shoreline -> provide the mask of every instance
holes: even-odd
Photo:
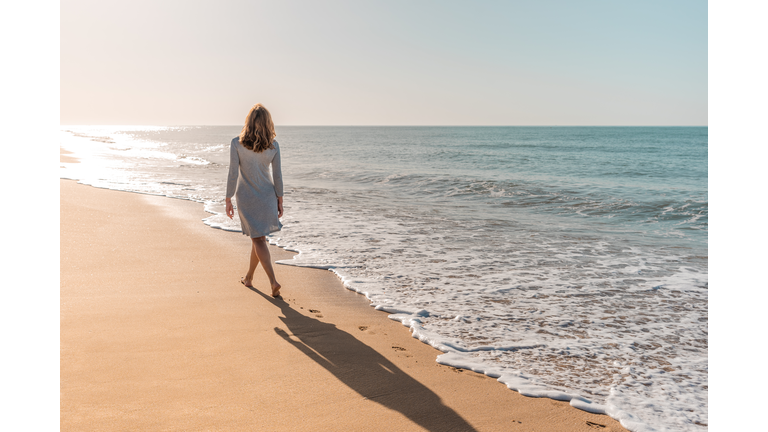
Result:
[[[293,430],[310,421],[314,428],[362,430],[378,421],[403,430],[443,430],[457,425],[459,430],[593,430],[603,424],[602,430],[624,430],[613,418],[577,410],[565,402],[524,397],[489,377],[436,364],[435,359],[440,352],[403,332],[402,325],[370,307],[366,298],[345,288],[333,272],[290,266],[274,266],[283,286],[284,301],[277,301],[238,283],[247,263],[248,240],[241,233],[213,230],[198,221],[208,214],[195,202],[89,187],[60,179],[61,197],[61,429],[98,425],[102,428],[192,428]],[[274,260],[288,259],[295,254],[270,245]],[[264,273],[257,269],[255,286],[267,285]],[[304,414],[287,420],[274,411]],[[130,280],[126,290],[112,280]],[[250,398],[263,403],[250,404]]]

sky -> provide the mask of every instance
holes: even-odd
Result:
[[[251,105],[264,103],[278,125],[708,125],[708,13],[706,1],[654,1],[632,2],[600,1],[490,1],[468,2],[436,1],[207,1],[135,0],[128,2],[96,0],[62,0],[60,4],[60,124],[241,125]]]

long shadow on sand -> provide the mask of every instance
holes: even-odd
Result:
[[[284,317],[279,317],[289,329],[290,335],[281,329],[275,328],[276,333],[303,353],[333,374],[342,382],[362,396],[400,413],[429,431],[476,431],[473,427],[452,409],[444,405],[438,395],[404,372],[380,354],[348,333],[338,329],[335,326],[304,315],[293,309],[281,298],[275,299],[253,288],[251,289],[282,310]],[[289,336],[294,336],[298,342]]]

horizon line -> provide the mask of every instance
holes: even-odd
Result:
[[[702,125],[348,125],[340,124],[336,125],[288,124],[276,124],[275,127],[708,127],[708,124]],[[60,124],[59,127],[70,126],[159,126],[182,127],[222,126],[225,127],[241,127],[241,124],[126,124],[109,124],[105,123],[85,124]]]

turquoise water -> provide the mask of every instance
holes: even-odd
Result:
[[[568,400],[619,419],[631,430],[699,430],[707,422],[708,128],[699,127],[278,127],[286,188],[284,230],[272,236],[272,242],[301,253],[284,264],[332,269],[348,288],[365,294],[378,309],[388,311],[417,337],[446,353],[438,361],[487,373],[522,393]],[[204,202],[211,215],[205,222],[214,227],[238,231],[239,226],[222,215],[230,139],[238,133],[240,127],[87,127],[62,127],[62,146],[82,158],[82,164],[63,164],[62,176],[102,187],[155,193]]]
[[[707,128],[469,127],[327,128],[281,128],[281,137],[293,145],[286,152],[286,157],[297,161],[290,173],[298,185],[313,187],[320,181],[339,190],[369,188],[395,201],[417,199],[432,205],[464,205],[471,202],[490,206],[495,217],[514,217],[514,213],[583,218],[581,223],[602,222],[605,228],[671,236],[706,248],[707,222]]]

